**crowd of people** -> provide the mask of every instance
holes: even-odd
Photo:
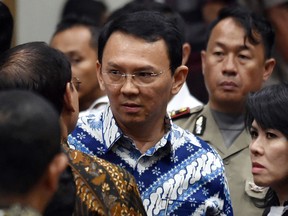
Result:
[[[58,23],[49,43],[33,41],[17,45],[12,44],[14,21],[8,7],[0,0],[0,137],[2,150],[0,154],[0,215],[70,216],[101,215],[188,215],[226,216],[259,215],[269,216],[288,215],[288,120],[286,116],[288,101],[288,84],[284,81],[270,82],[273,73],[278,72],[278,52],[285,61],[285,50],[279,48],[279,40],[284,40],[285,31],[280,29],[282,23],[275,13],[276,10],[285,19],[285,13],[279,5],[286,6],[286,1],[262,1],[263,7],[257,10],[244,1],[206,1],[201,4],[202,19],[206,22],[205,32],[202,36],[203,46],[199,52],[203,85],[207,90],[207,98],[200,98],[191,94],[191,56],[193,49],[187,23],[189,3],[186,9],[180,1],[132,1],[109,14],[105,2],[92,0],[66,0]]]

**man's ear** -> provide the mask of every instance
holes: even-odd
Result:
[[[205,74],[205,70],[206,58],[206,52],[207,51],[203,50],[201,52],[201,57],[202,71],[203,76]]]
[[[263,81],[269,80],[268,79],[271,75],[273,71],[274,67],[276,64],[276,62],[274,58],[269,58],[271,59],[267,59],[265,62],[263,77]]]
[[[75,88],[71,82],[69,82],[66,84],[66,88],[64,96],[64,101],[63,108],[65,108],[70,111],[75,112],[77,109],[73,106],[75,105],[74,100],[79,100],[77,96],[77,98],[72,95],[75,94],[76,89]],[[78,104],[77,102],[76,104]]]
[[[99,61],[97,60],[96,64],[97,74],[98,81],[101,89],[103,91],[105,90],[105,86],[103,80],[101,70],[101,65]]]
[[[186,80],[186,79],[188,72],[188,67],[187,67],[183,65],[182,65],[178,67],[177,68],[175,71],[174,76],[173,74],[174,81],[172,85],[172,92],[171,90],[172,95],[176,95],[180,90],[182,86]]]
[[[182,56],[183,54],[182,60],[182,64],[185,65],[186,65],[186,64],[188,61],[191,51],[191,47],[189,43],[187,42],[185,42],[182,47],[182,53],[183,51]]]
[[[60,153],[56,155],[49,164],[46,171],[45,176],[45,182],[46,188],[50,191],[54,193],[57,190],[60,176],[64,171],[66,168],[68,164],[68,160],[67,155],[63,153]]]

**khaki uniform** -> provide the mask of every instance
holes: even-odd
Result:
[[[224,144],[223,138],[210,110],[209,105],[201,106],[188,111],[189,112],[182,110],[183,116],[178,111],[174,120],[171,113],[174,123],[185,129],[190,131],[210,144],[216,149],[222,158],[224,163],[231,196],[233,210],[235,216],[253,216],[262,215],[263,209],[257,208],[252,202],[250,197],[263,199],[268,188],[264,188],[256,186],[253,181],[253,177],[251,171],[251,165],[249,149],[250,136],[246,130],[245,130],[239,135],[229,149]]]

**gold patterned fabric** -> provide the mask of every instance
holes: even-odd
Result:
[[[74,215],[79,215],[83,216],[88,215],[132,215],[146,215],[139,193],[135,179],[128,171],[116,165],[94,156],[88,155],[79,151],[70,149],[66,146],[64,146],[64,150],[67,154],[69,158],[69,164],[72,169],[76,186],[77,194]]]

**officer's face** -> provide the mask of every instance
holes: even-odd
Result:
[[[180,89],[185,80],[186,76],[188,70],[186,66],[181,66],[175,70],[174,77],[169,69],[170,63],[168,56],[167,48],[164,40],[159,40],[155,42],[148,42],[142,39],[120,32],[114,32],[107,41],[103,52],[102,65],[98,64],[98,74],[100,85],[106,92],[109,98],[113,114],[121,128],[129,127],[135,130],[135,125],[145,125],[149,124],[154,127],[158,125],[161,129],[163,125],[163,119],[166,113],[166,108],[171,96],[176,94]],[[130,76],[141,71],[145,71],[160,74],[152,78],[152,82],[142,85],[138,78]],[[126,77],[119,83],[109,83],[109,78],[108,73],[116,74],[121,73],[131,75]]]
[[[243,104],[246,97],[249,92],[259,90],[262,84],[262,82],[268,79],[274,65],[264,58],[264,48],[262,44],[255,45],[251,44],[248,40],[244,41],[245,35],[244,29],[231,18],[227,18],[217,24],[212,31],[207,46],[207,50],[202,52],[202,65],[205,83],[209,93],[210,102],[214,109],[221,109],[221,105],[228,103]]]
[[[251,128],[250,132],[252,139],[250,146],[250,152],[252,164],[252,172],[254,179],[255,183],[260,186],[269,186],[276,190],[280,188],[288,188],[288,143],[287,139],[280,131],[272,129],[268,129],[264,130],[254,121]]]

